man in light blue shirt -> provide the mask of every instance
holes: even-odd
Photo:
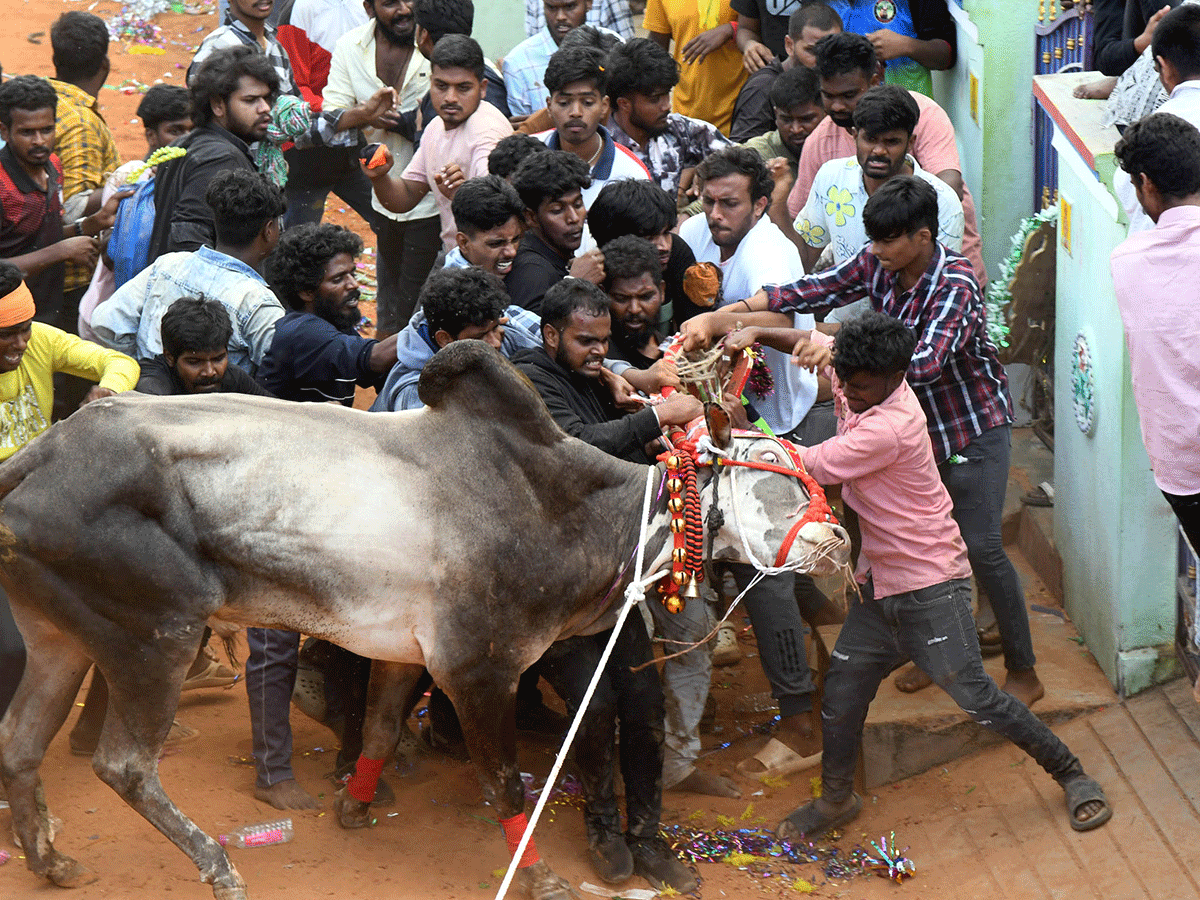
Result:
[[[220,301],[229,314],[234,329],[228,345],[230,362],[253,374],[272,343],[276,323],[286,312],[257,269],[278,243],[285,204],[281,190],[262,174],[230,169],[213,178],[205,198],[213,211],[217,248],[201,247],[195,251],[165,254],[121,287],[94,311],[91,325],[100,343],[139,359],[151,359],[162,352],[161,319],[169,307],[181,297],[211,298]]]
[[[512,116],[527,116],[545,107],[548,95],[542,79],[550,59],[567,33],[583,24],[592,5],[592,0],[544,0],[543,6],[547,25],[537,33],[515,46],[503,60],[503,75],[508,94],[508,105]],[[600,31],[620,35],[601,27]]]

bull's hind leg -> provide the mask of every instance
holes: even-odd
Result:
[[[389,663],[374,660],[371,667],[366,716],[363,731],[363,749],[356,766],[355,774],[345,788],[338,792],[334,805],[339,824],[345,828],[360,828],[369,825],[371,820],[370,807],[383,766],[397,744],[404,723],[416,703],[414,688],[424,672],[424,667],[418,664]]]
[[[123,667],[110,660],[96,660],[110,686],[109,710],[92,763],[97,775],[192,860],[199,870],[201,881],[212,885],[216,900],[246,900],[245,884],[222,847],[181,813],[164,791],[158,774],[158,757],[171,727],[183,679],[197,651],[203,623],[199,624],[192,640],[179,639],[166,644],[161,640],[151,647],[143,647],[129,656],[138,661],[151,660],[145,667],[130,665],[127,657]]]
[[[21,682],[0,725],[0,774],[12,812],[13,829],[22,846],[28,869],[62,887],[76,886],[91,880],[88,871],[73,859],[58,852],[53,846],[49,812],[38,800],[40,782],[38,770],[49,744],[66,719],[90,662],[74,642],[59,632],[49,623],[14,603],[13,614],[25,636],[27,659]]]
[[[434,674],[435,679],[451,698],[460,720],[466,745],[482,786],[485,798],[495,809],[511,853],[515,851],[525,830],[524,788],[516,760],[515,724],[516,693],[520,672],[505,674],[481,665],[466,676],[466,681]],[[554,873],[539,857],[532,837],[521,859],[515,881],[532,900],[567,900],[571,895],[569,884]]]

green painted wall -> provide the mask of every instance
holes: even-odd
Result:
[[[487,58],[493,61],[498,61],[504,56],[518,43],[525,39],[524,26],[524,0],[487,0],[474,3],[475,14],[473,30],[473,36],[480,44]]]
[[[1098,179],[1072,147],[1059,153],[1059,202],[1071,205],[1071,251],[1059,246],[1057,257],[1057,291],[1055,431],[1055,539],[1063,561],[1065,606],[1104,672],[1125,697],[1149,686],[1165,674],[1158,648],[1174,641],[1174,518],[1155,485],[1141,438],[1137,412],[1133,401],[1128,356],[1109,271],[1111,250],[1125,238],[1126,225],[1109,188],[1114,161],[1111,154],[1096,156]],[[1094,359],[1095,426],[1090,437],[1077,427],[1071,386],[1072,358],[1076,335],[1084,333]]]
[[[983,248],[983,259],[993,278],[1021,219],[1032,212],[1031,80],[1034,72],[1034,50],[1038,0],[964,0],[963,6],[970,22],[958,24],[959,63],[949,72],[935,74],[935,98],[945,108],[956,128],[964,177],[975,198]],[[978,79],[977,122],[970,112],[970,74]]]

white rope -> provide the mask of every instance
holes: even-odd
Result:
[[[553,788],[587,708],[604,671],[622,627],[632,607],[643,599],[646,587],[658,578],[644,578],[644,557],[650,507],[657,467],[648,467],[633,580],[625,591],[625,602],[620,609],[609,640],[603,652],[539,797],[496,896],[496,900],[503,900],[514,877],[519,862],[525,851]]]

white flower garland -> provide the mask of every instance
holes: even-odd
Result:
[[[990,281],[985,298],[987,334],[998,349],[1008,348],[1010,331],[1006,311],[1012,300],[1010,286],[1023,256],[1026,240],[1043,223],[1057,220],[1058,212],[1057,206],[1051,206],[1041,212],[1022,220],[1016,234],[1012,238],[1009,256],[1000,263],[1000,277]]]

